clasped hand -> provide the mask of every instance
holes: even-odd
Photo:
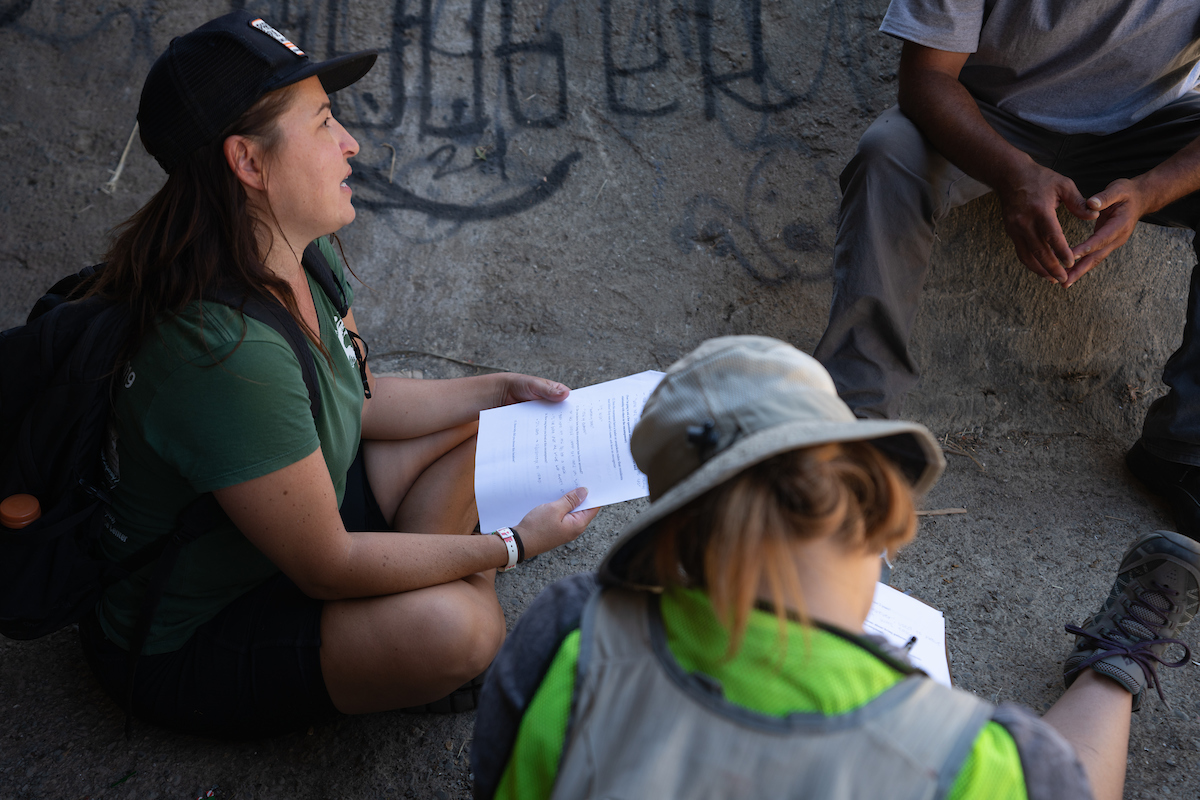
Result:
[[[1019,260],[1033,272],[1066,288],[1072,285],[1093,267],[1127,241],[1139,219],[1150,210],[1136,180],[1119,179],[1111,183],[1101,192],[1085,200],[1072,180],[1049,169],[1031,163],[1011,185],[997,189],[1002,204],[1005,228],[1016,249]],[[1057,218],[1056,209],[1061,205],[1079,219],[1094,221],[1093,232],[1088,238],[1073,247],[1068,243]]]

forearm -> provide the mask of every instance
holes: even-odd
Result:
[[[502,374],[455,379],[430,380],[384,377],[375,379],[371,398],[363,403],[362,437],[366,439],[401,439],[414,438],[476,421],[480,411],[502,404],[506,389]]]
[[[1138,191],[1144,199],[1142,213],[1151,213],[1159,210],[1173,202],[1192,193],[1200,190],[1200,137],[1149,171],[1131,179],[1137,185]]]
[[[921,131],[937,150],[959,169],[996,190],[1002,191],[1012,184],[1021,171],[1034,163],[1029,156],[1011,145],[992,128],[983,117],[975,100],[957,78],[936,70],[924,69],[910,63],[911,59],[901,59],[899,107]]]
[[[440,584],[507,564],[508,552],[504,542],[497,536],[444,535],[423,533],[347,532],[339,515],[336,494],[320,448],[298,462],[253,480],[214,491],[215,498],[241,532],[309,596],[325,599],[377,596]]]
[[[327,560],[298,575],[289,575],[309,596],[326,600],[387,595],[442,584],[479,572],[504,566],[508,560],[508,549],[499,536],[473,536],[378,532],[348,532],[341,548]]]

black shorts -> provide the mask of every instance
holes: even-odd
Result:
[[[174,652],[141,656],[137,661],[133,698],[133,716],[175,731],[222,738],[256,738],[286,733],[338,714],[327,692],[320,668],[320,625],[323,602],[304,595],[282,572],[233,601],[209,621],[198,627],[183,647]],[[95,614],[88,614],[80,624],[80,638],[87,661],[104,688],[124,709],[128,699],[128,652],[107,639]],[[347,530],[386,529],[379,507],[367,481],[360,451],[348,475],[343,517]]]
[[[385,519],[368,481],[365,468],[361,443],[355,459],[348,471],[340,513],[347,531],[387,531],[392,529]]]

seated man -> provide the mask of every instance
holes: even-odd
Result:
[[[1200,5],[1192,0],[893,0],[880,30],[904,40],[899,71],[899,105],[884,112],[868,129],[840,179],[843,194],[835,252],[835,283],[830,322],[814,354],[830,371],[841,395],[859,417],[896,418],[904,395],[920,375],[907,347],[938,221],[952,209],[994,189],[1001,204],[1005,228],[1024,266],[1066,289],[1126,241],[1138,220],[1196,230],[1200,215]],[[1197,338],[1197,274],[1193,271],[1183,343],[1166,364],[1162,378],[1171,391],[1150,407],[1141,437],[1126,457],[1133,474],[1170,501],[1181,531],[1200,539],[1200,342]],[[1074,246],[1064,237],[1054,209],[1062,205],[1078,218],[1096,221],[1093,235]]]

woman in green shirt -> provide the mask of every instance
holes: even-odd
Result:
[[[445,381],[375,378],[360,360],[351,289],[327,237],[354,219],[349,163],[359,145],[332,116],[327,94],[359,80],[374,64],[375,52],[356,53],[317,63],[262,19],[238,10],[174,40],[146,77],[138,113],[142,142],[169,175],[160,191],[120,229],[94,291],[128,307],[132,330],[114,400],[112,441],[105,458],[113,484],[111,514],[101,544],[106,556],[118,561],[174,531],[185,508],[210,492],[227,519],[184,548],[164,589],[132,676],[129,657],[152,566],[111,587],[80,629],[86,655],[105,687],[138,716],[181,730],[224,736],[259,735],[308,723],[315,716],[419,706],[445,697],[484,671],[505,637],[505,621],[493,587],[495,570],[576,538],[596,512],[571,512],[587,494],[582,488],[530,512],[513,536],[469,536],[477,522],[473,491],[474,436],[481,409],[532,399],[562,401],[570,390],[552,381],[513,373]],[[204,302],[217,289],[285,310],[313,356],[320,411],[314,412],[297,351],[273,328],[223,302]],[[331,294],[302,263],[302,252],[315,240],[334,274]]]

